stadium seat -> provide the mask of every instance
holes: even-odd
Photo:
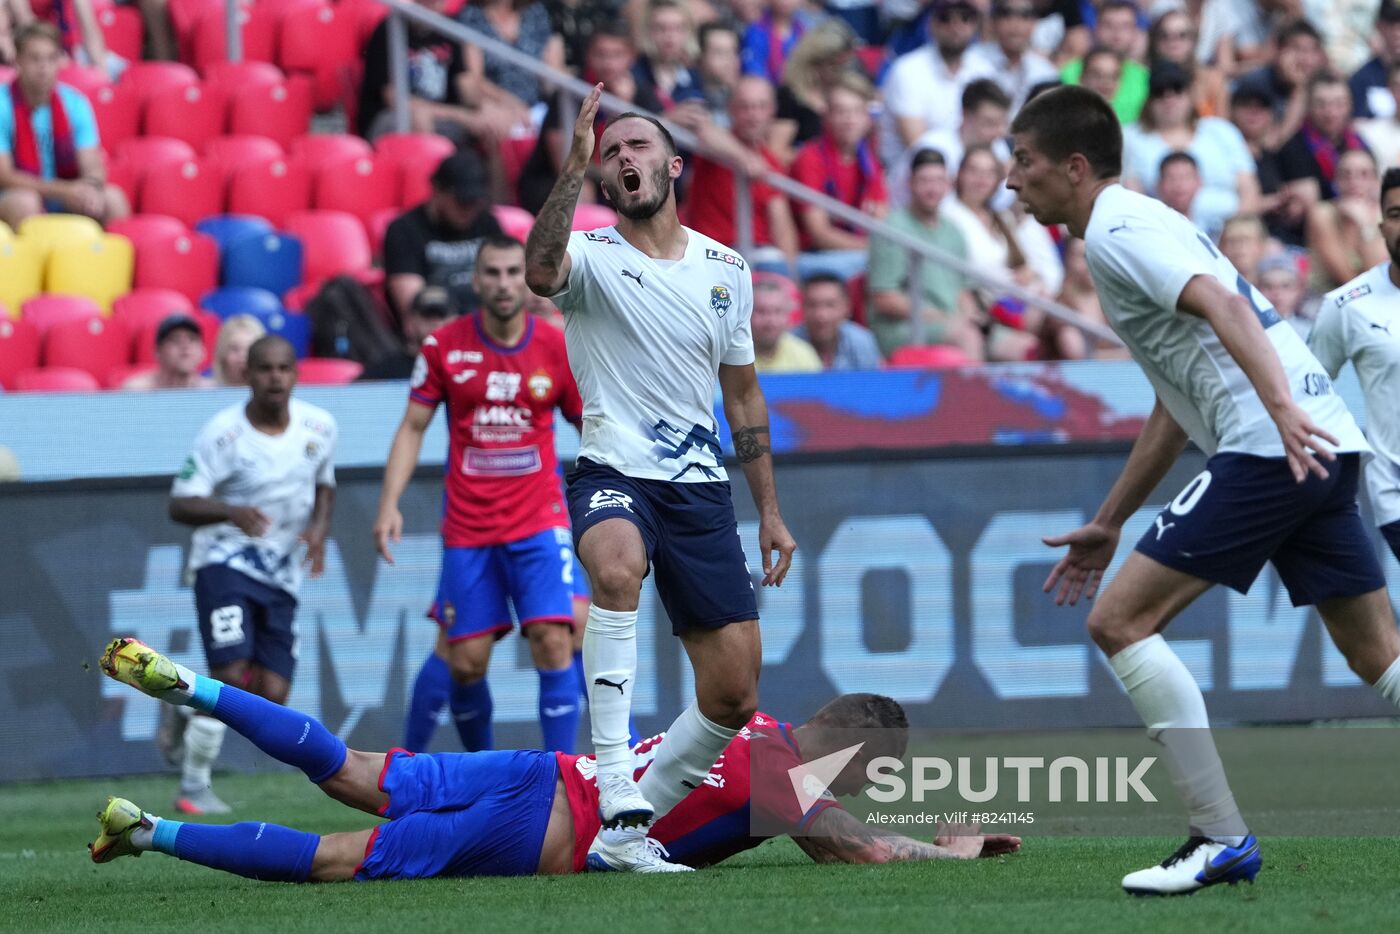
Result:
[[[136,205],[139,200],[139,188],[140,176],[136,168],[124,162],[116,161],[110,161],[105,165],[106,179],[107,183],[116,187],[123,192],[129,205]]]
[[[105,312],[109,312],[115,299],[129,291],[132,283],[134,264],[134,252],[132,242],[122,235],[106,234],[97,240],[55,247],[49,255],[46,268],[46,290],[55,293],[84,296],[91,299]]]
[[[138,91],[121,85],[97,88],[89,97],[98,126],[99,137],[103,147],[108,153],[114,153],[121,143],[139,134],[142,102]]]
[[[291,157],[301,160],[315,171],[336,162],[372,158],[374,154],[373,148],[362,137],[341,133],[309,133],[298,137],[291,142],[289,153]]]
[[[189,229],[184,223],[176,218],[163,215],[138,213],[108,224],[107,229],[109,233],[122,235],[128,238],[137,249],[154,239],[162,239],[188,233]]]
[[[388,7],[374,0],[340,0],[336,7],[344,14],[351,15],[354,19],[357,48],[361,52],[378,25],[389,13]]]
[[[123,323],[94,318],[83,321],[68,321],[53,325],[43,336],[42,362],[45,367],[70,367],[83,370],[102,382],[114,367],[125,365],[129,360],[130,338]]]
[[[134,203],[139,203],[146,178],[152,173],[169,171],[175,167],[197,159],[195,151],[190,145],[182,140],[159,137],[136,137],[123,141],[116,150],[115,163],[132,172],[135,177],[135,194]]]
[[[9,391],[15,389],[14,379],[16,372],[39,366],[41,344],[39,333],[32,323],[22,319],[12,320],[0,314],[0,388]]]
[[[80,91],[90,99],[101,89],[111,86],[111,81],[104,69],[80,65],[71,62],[60,70],[57,76],[58,81]]]
[[[395,207],[399,204],[398,193],[399,176],[397,166],[390,160],[383,158],[362,158],[347,161],[342,160],[320,165],[316,168],[313,189],[312,204],[315,209],[344,211],[354,215],[365,225],[376,211]]]
[[[343,13],[334,6],[327,4],[318,6],[298,5],[286,12],[282,19],[279,41],[278,63],[287,74],[301,73],[309,75],[313,81],[315,109],[320,112],[328,111],[339,101],[342,87],[342,72],[356,61],[359,54],[356,17]]]
[[[283,295],[283,304],[288,311],[296,313],[304,311],[307,305],[321,289],[323,283],[304,283],[289,290]]]
[[[192,58],[194,33],[199,20],[210,10],[224,11],[225,7],[225,0],[169,0],[168,7],[169,15],[175,34],[181,59],[188,62]]]
[[[213,238],[219,246],[221,257],[234,242],[249,237],[258,236],[274,232],[273,226],[264,218],[252,215],[217,214],[208,216],[197,222],[194,229]]]
[[[85,297],[49,294],[41,294],[26,301],[21,308],[21,317],[29,322],[37,329],[41,336],[52,326],[65,321],[82,321],[101,317],[101,310],[92,300]]]
[[[285,148],[296,138],[308,132],[312,110],[312,95],[308,81],[291,75],[285,84],[270,86],[250,86],[237,91],[232,100],[229,117],[229,132],[233,134],[255,134],[269,136]]]
[[[144,24],[139,11],[133,6],[108,6],[94,11],[107,48],[128,61],[139,61],[142,56],[144,41]]]
[[[203,72],[203,85],[207,88],[222,90],[231,101],[235,93],[244,88],[258,86],[271,86],[283,84],[286,79],[281,69],[271,62],[265,61],[245,61],[238,62],[218,61],[210,62]]]
[[[617,215],[612,209],[600,204],[581,203],[576,206],[573,218],[572,230],[590,230],[608,227],[617,223]]]
[[[280,296],[301,283],[303,278],[304,248],[299,237],[286,233],[268,232],[260,236],[241,238],[227,246],[222,253],[221,278],[225,286],[244,286],[261,288]]]
[[[153,323],[157,324],[169,315],[182,312],[188,314],[194,311],[194,305],[188,297],[176,291],[161,288],[134,289],[113,302],[113,320],[120,321],[133,339]]]
[[[200,74],[204,74],[213,64],[227,61],[227,14],[222,4],[217,7],[206,10],[199,15],[189,39],[190,47],[189,60]],[[272,63],[275,59],[276,37],[276,20],[270,12],[262,8],[262,3],[251,6],[242,5],[237,13],[240,19],[243,60]]]
[[[30,216],[22,222],[18,231],[20,238],[34,245],[44,260],[53,248],[61,244],[86,242],[100,238],[103,232],[100,224],[91,218],[80,215],[54,213]]]
[[[41,293],[43,287],[44,253],[32,243],[17,238],[13,242],[0,243],[0,305],[9,310],[10,317],[18,317],[24,302]]]
[[[14,378],[14,387],[16,392],[92,392],[101,390],[101,384],[88,372],[81,369],[62,367],[50,368],[38,367],[19,371]]]
[[[494,205],[491,210],[504,233],[523,241],[527,238],[534,221],[534,216],[527,211],[519,207],[504,205]]]
[[[502,140],[498,148],[505,185],[512,198],[517,197],[517,185],[524,168],[537,145],[538,138],[534,136],[517,137],[513,136]]]
[[[310,321],[305,315],[280,309],[274,312],[255,315],[268,333],[283,337],[291,343],[298,359],[306,357],[309,351],[310,335]]]
[[[0,221],[0,243],[5,243],[12,242],[15,238],[13,231],[6,222]]]
[[[304,211],[294,213],[287,217],[284,228],[301,239],[304,249],[304,278],[307,283],[316,283],[336,274],[361,272],[370,268],[372,255],[367,235],[360,221],[349,213],[338,211]]]
[[[222,287],[208,293],[200,298],[199,307],[215,314],[224,320],[238,314],[266,315],[283,311],[283,307],[277,295],[264,289],[252,287]]]
[[[297,161],[279,160],[271,163],[243,166],[235,171],[229,184],[227,210],[231,213],[256,215],[266,219],[276,226],[284,228],[287,215],[309,208],[312,183],[307,168]]]
[[[942,345],[932,346],[908,346],[896,349],[889,357],[889,366],[896,368],[947,368],[973,365],[975,362],[960,350],[954,347]]]
[[[222,322],[216,315],[200,309],[195,309],[190,316],[199,324],[205,349],[205,355],[201,363],[201,368],[207,368],[212,360]],[[150,321],[143,330],[137,334],[132,343],[132,362],[137,365],[155,363],[156,335],[160,321]]]
[[[431,193],[431,178],[443,159],[437,153],[425,151],[401,154],[397,159],[400,175],[400,192],[399,205],[405,208],[413,207],[426,201]]]
[[[403,212],[396,208],[389,208],[377,212],[371,216],[366,226],[366,231],[370,241],[372,255],[376,257],[382,257],[384,239],[389,225]]]
[[[158,287],[171,289],[183,294],[192,301],[216,287],[218,275],[218,247],[213,239],[203,234],[193,233],[145,244],[136,253],[134,284],[136,288]]]
[[[198,75],[193,69],[186,65],[176,62],[154,61],[132,61],[120,77],[118,86],[134,92],[143,106],[156,93],[167,89],[193,86],[199,83]]]
[[[378,137],[374,143],[375,151],[398,163],[402,164],[405,158],[414,157],[428,159],[435,155],[438,162],[455,152],[456,146],[448,139],[440,135],[427,133],[387,133]]]
[[[305,358],[298,363],[298,381],[303,384],[312,385],[341,385],[350,383],[363,373],[363,366],[356,361],[334,358]]]
[[[263,136],[249,135],[227,135],[216,137],[208,142],[204,151],[204,163],[206,168],[216,172],[222,177],[225,189],[236,170],[245,165],[265,164],[285,158],[285,153],[281,145],[274,140]]]
[[[109,371],[102,381],[104,387],[110,390],[118,390],[122,388],[126,381],[136,376],[154,372],[159,368],[149,363],[142,364],[124,364],[116,367]]]
[[[223,207],[224,193],[223,177],[219,172],[206,169],[197,161],[191,160],[162,170],[159,176],[147,176],[140,189],[139,203],[141,212],[169,215],[192,227],[202,218],[220,213]]]
[[[181,88],[166,88],[153,93],[145,104],[143,120],[143,134],[184,140],[197,151],[204,149],[208,142],[223,133],[228,100],[224,92],[195,85]]]

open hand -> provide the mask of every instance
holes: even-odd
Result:
[[[1328,471],[1321,461],[1335,461],[1335,453],[1321,441],[1335,446],[1340,443],[1334,436],[1317,426],[1302,408],[1289,401],[1272,414],[1282,439],[1288,464],[1296,482],[1303,483],[1309,473],[1325,479],[1328,475]]]
[[[585,172],[592,158],[595,147],[595,135],[594,126],[603,86],[600,82],[594,86],[582,103],[574,124],[570,151],[563,167],[566,172],[577,174]]]
[[[1059,590],[1055,597],[1056,605],[1075,605],[1081,597],[1092,600],[1116,549],[1120,534],[1118,530],[1091,523],[1064,535],[1042,538],[1043,543],[1050,547],[1069,547],[1069,552],[1055,565],[1043,586],[1043,592],[1050,593],[1059,583]]]

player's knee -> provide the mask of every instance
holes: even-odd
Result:
[[[637,607],[644,572],[640,569],[630,567],[626,561],[612,561],[598,568],[592,579],[594,602],[609,609],[628,610]]]
[[[757,691],[756,686],[734,684],[719,686],[713,690],[706,692],[704,697],[699,698],[700,711],[708,719],[722,726],[735,729],[744,726],[753,716],[757,709]]]
[[[529,639],[532,657],[537,667],[552,670],[567,667],[572,658],[573,648],[572,628],[566,625],[547,623],[537,623],[527,628],[526,632]]]
[[[1151,634],[1153,628],[1135,626],[1132,621],[1102,609],[1103,604],[1096,604],[1087,619],[1087,628],[1091,639],[1107,656],[1111,657],[1134,643]],[[1138,632],[1141,627],[1147,631]]]
[[[454,658],[449,660],[449,668],[452,680],[456,684],[461,685],[474,683],[481,680],[486,676],[489,659],[485,661],[474,658]]]

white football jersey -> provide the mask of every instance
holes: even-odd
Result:
[[[1285,371],[1294,400],[1317,425],[1339,439],[1338,452],[1370,450],[1328,376],[1299,335],[1189,220],[1157,200],[1113,184],[1099,195],[1085,233],[1086,257],[1106,318],[1144,371],[1168,412],[1207,455],[1226,451],[1266,457],[1285,457],[1281,436],[1247,377],[1225,348],[1208,321],[1178,310],[1177,301],[1188,282],[1197,275],[1209,275],[1250,301]]]
[[[1309,341],[1313,352],[1334,379],[1348,359],[1353,363],[1366,400],[1368,439],[1376,456],[1368,461],[1365,476],[1370,501],[1378,526],[1400,521],[1400,290],[1391,279],[1391,263],[1377,265],[1324,297]]]
[[[338,430],[333,416],[318,407],[292,397],[288,427],[280,436],[261,433],[248,421],[242,401],[221,411],[204,426],[170,492],[173,497],[213,497],[232,505],[257,507],[271,522],[263,537],[253,539],[228,522],[199,527],[194,531],[188,566],[189,573],[209,565],[226,565],[254,579],[296,595],[301,581],[304,547],[298,539],[312,517],[317,486],[335,486],[333,455]]]
[[[727,479],[713,406],[719,364],[747,365],[755,361],[751,334],[752,280],[746,262],[729,248],[689,228],[685,257],[676,261],[656,261],[630,245],[614,227],[572,234],[568,246],[572,266],[567,284],[553,299],[566,316],[565,333],[569,360],[584,403],[580,457],[610,466],[629,477],[697,483]]]

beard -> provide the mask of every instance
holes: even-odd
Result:
[[[671,196],[672,189],[667,166],[663,164],[652,173],[651,180],[656,188],[656,193],[650,198],[634,204],[624,204],[623,199],[627,193],[613,180],[605,178],[602,182],[602,186],[609,202],[619,215],[633,221],[647,220],[654,216],[664,207]]]

